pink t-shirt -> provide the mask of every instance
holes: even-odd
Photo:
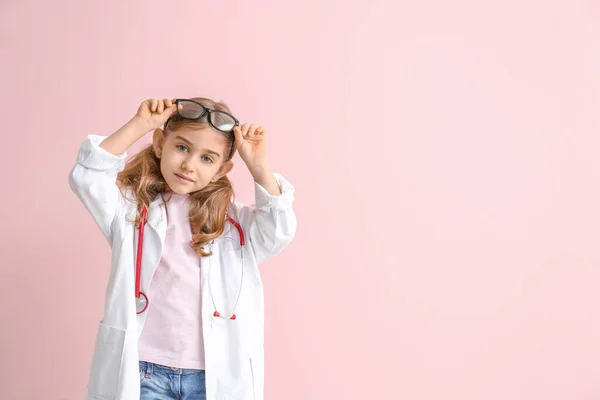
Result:
[[[192,235],[189,220],[189,195],[174,194],[167,204],[167,231],[161,259],[148,290],[149,305],[147,318],[139,340],[139,356],[140,360],[176,368],[205,369],[201,308],[201,289],[200,258],[190,246]]]

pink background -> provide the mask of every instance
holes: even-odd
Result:
[[[0,398],[7,399],[82,400],[111,257],[103,237],[68,186],[68,175],[83,137],[91,133],[109,135],[133,115],[144,98],[204,96],[225,100],[239,119],[267,126],[271,165],[296,185],[297,238],[281,255],[262,266],[266,288],[266,399],[579,400],[600,398],[600,290],[599,134],[600,122],[600,4],[596,1],[381,1],[102,1],[38,1],[1,2],[0,17],[3,187],[0,280]],[[240,199],[252,201],[252,179],[239,158],[232,176]]]

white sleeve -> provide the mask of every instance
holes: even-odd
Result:
[[[78,153],[76,163],[69,174],[69,185],[85,206],[108,241],[112,243],[112,224],[123,198],[119,188],[116,184],[117,174],[124,169],[127,153],[120,155],[114,155],[99,146],[106,136],[88,135],[83,142]]]
[[[292,240],[296,231],[296,217],[292,207],[295,189],[287,180],[280,175],[275,173],[275,177],[282,194],[278,196],[270,195],[265,188],[255,182],[255,204],[248,206],[235,202],[237,216],[245,234],[247,244],[251,247],[258,263],[265,261],[281,252]]]

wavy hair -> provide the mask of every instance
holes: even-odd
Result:
[[[233,186],[226,175],[214,182],[210,182],[205,188],[190,194],[189,216],[192,234],[190,245],[199,256],[209,256],[213,252],[204,250],[204,246],[220,236],[224,231],[227,210],[234,198]],[[155,153],[153,148],[151,144],[139,152],[127,162],[124,169],[118,174],[117,183],[126,199],[138,203],[135,222],[136,228],[140,226],[142,208],[149,208],[149,204],[159,195],[172,193],[163,176],[160,169],[160,160]],[[210,127],[206,116],[196,121],[184,119],[175,113],[171,118],[165,133],[167,135],[182,128],[195,129]],[[196,97],[190,99],[198,102],[208,108],[232,113],[226,104],[209,99]],[[233,132],[224,133],[227,140],[227,148],[231,149],[234,138]],[[130,199],[123,193],[127,188],[134,193],[136,199]],[[235,151],[234,148],[229,155],[224,159],[230,159]]]

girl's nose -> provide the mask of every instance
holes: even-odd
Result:
[[[182,163],[182,169],[183,169],[189,172],[194,172],[193,169],[193,164],[191,160],[186,158]]]

